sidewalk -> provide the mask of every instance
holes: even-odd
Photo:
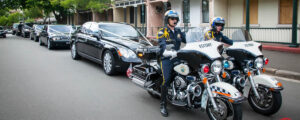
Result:
[[[264,50],[279,51],[284,52],[295,53],[300,54],[300,47],[292,48],[294,47],[289,47],[289,45],[280,44],[270,43],[262,43],[263,47]]]
[[[300,80],[300,63],[299,65],[300,57],[300,47],[293,48],[288,45],[279,44],[269,43],[262,43],[263,47],[263,54],[270,59],[270,64],[266,66],[266,72],[267,74],[271,74],[275,76],[277,76],[295,79],[298,80]]]

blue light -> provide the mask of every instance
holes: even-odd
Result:
[[[225,61],[224,64],[224,68],[229,68],[230,66],[229,62],[227,61]]]

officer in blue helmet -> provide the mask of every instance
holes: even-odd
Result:
[[[166,12],[164,16],[165,16],[164,20],[167,25],[167,27],[162,28],[158,31],[157,36],[158,42],[159,40],[159,45],[161,49],[160,51],[161,55],[160,63],[163,76],[163,79],[161,87],[161,94],[160,111],[163,116],[166,117],[168,116],[167,108],[166,107],[167,103],[166,99],[167,93],[167,87],[170,85],[172,77],[173,67],[175,61],[177,61],[176,56],[177,56],[176,51],[180,49],[181,43],[182,42],[186,43],[185,34],[181,32],[181,30],[180,29],[175,27],[179,21],[179,17],[177,12],[173,10],[170,10]]]
[[[211,29],[205,33],[205,40],[211,40],[211,39],[221,42],[231,45],[233,44],[233,41],[228,38],[229,37],[224,36],[222,32],[220,31],[223,31],[225,23],[225,22],[224,18],[220,17],[215,17],[211,22]]]

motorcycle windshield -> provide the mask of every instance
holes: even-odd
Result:
[[[204,37],[207,30],[208,32],[209,28],[207,27],[198,27],[196,28],[190,29],[186,34],[186,41],[187,43],[200,42],[205,41],[205,37]]]
[[[252,37],[251,37],[250,33],[245,30],[239,29],[232,31],[231,30],[225,31],[225,35],[227,34],[229,38],[233,40],[235,42],[241,42],[252,41]]]

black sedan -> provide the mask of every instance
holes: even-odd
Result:
[[[30,32],[30,39],[36,41],[34,42],[38,42],[40,34],[43,29],[44,25],[40,25],[37,24],[33,25],[33,27]]]
[[[0,26],[0,36],[4,38],[6,38],[6,33],[7,33],[5,29],[4,28]]]
[[[33,24],[31,23],[24,23],[26,24],[22,25],[21,36],[25,38],[28,37],[29,37],[30,33],[30,31],[32,28]]]
[[[88,22],[83,24],[81,28],[75,34],[71,41],[71,54],[73,59],[78,59],[79,57],[83,57],[102,65],[106,74],[110,75],[114,74],[118,72],[122,72],[126,71],[130,63],[135,64],[142,62],[136,55],[135,51],[138,47],[142,47],[144,45],[140,41],[146,38],[131,26],[126,24],[116,23],[104,23]]]
[[[55,47],[70,47],[70,37],[72,33],[73,32],[74,32],[73,28],[69,25],[45,25],[44,28],[40,34],[39,43],[41,45],[47,44],[48,49],[53,49]]]

